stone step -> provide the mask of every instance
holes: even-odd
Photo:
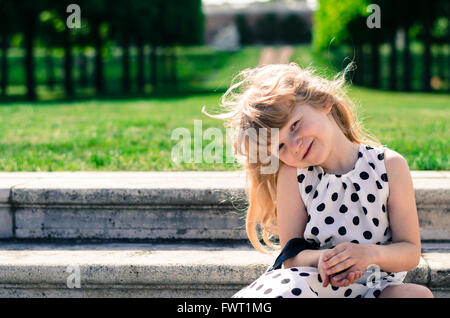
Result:
[[[232,172],[28,172],[0,173],[0,238],[33,239],[157,240],[161,239],[226,240],[246,240],[245,223],[245,178],[242,170]],[[450,172],[442,171],[412,171],[422,239],[426,241],[433,240],[449,240],[450,216]]]
[[[193,297],[224,298],[229,297],[261,275],[273,262],[277,254],[261,254],[248,245],[240,243],[214,243],[208,242],[186,243],[121,243],[83,244],[12,242],[0,242],[0,297],[180,297],[195,298]],[[435,244],[429,248],[424,243],[422,258],[417,268],[409,272],[405,281],[424,285],[432,289],[436,297],[448,297],[450,289],[450,243]]]

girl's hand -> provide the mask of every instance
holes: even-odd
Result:
[[[340,244],[324,253],[321,259],[322,261],[323,270],[327,276],[336,275],[329,279],[333,286],[346,286],[354,282],[360,278],[368,266],[372,264],[373,256],[373,248],[369,245],[346,242]]]
[[[361,271],[346,271],[340,275],[337,280],[334,275],[332,276],[328,275],[327,272],[326,262],[325,261],[332,250],[325,250],[320,254],[317,267],[319,271],[320,276],[322,279],[323,288],[330,284],[336,287],[343,287],[352,284],[358,280],[362,276],[363,272]]]
[[[319,273],[320,277],[322,280],[323,287],[325,287],[330,283],[329,278],[329,277],[326,273],[326,269],[324,266],[324,259],[325,255],[329,255],[327,254],[332,250],[326,249],[320,254],[318,261],[317,266]]]

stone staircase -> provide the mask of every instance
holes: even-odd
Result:
[[[238,172],[106,172],[0,173],[0,297],[229,297],[263,273],[276,257],[276,253],[269,255],[259,253],[248,244],[244,226],[245,212],[244,174]],[[412,171],[420,222],[423,254],[419,266],[408,274],[406,281],[425,285],[432,289],[436,297],[450,297],[450,243],[449,238],[450,172],[432,172]]]

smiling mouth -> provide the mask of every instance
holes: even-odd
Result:
[[[314,141],[312,141],[307,150],[303,156],[302,160],[308,155],[312,145]]]

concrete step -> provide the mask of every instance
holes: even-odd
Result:
[[[183,297],[206,297],[210,298],[229,297],[261,275],[274,260],[277,254],[267,255],[259,253],[247,244],[219,243],[204,242],[200,243],[107,243],[97,244],[0,242],[0,297]],[[434,291],[436,297],[449,297],[450,285],[450,247],[448,243],[435,244],[429,249],[425,243],[420,265],[408,274],[405,281],[425,285]]]
[[[245,224],[245,178],[242,170],[233,172],[36,172],[0,173],[0,238],[19,239],[81,239],[114,240],[118,239],[135,240],[181,239],[218,240],[246,240]],[[424,241],[433,240],[448,240],[450,224],[450,172],[440,172],[412,171],[420,223],[421,236]]]

